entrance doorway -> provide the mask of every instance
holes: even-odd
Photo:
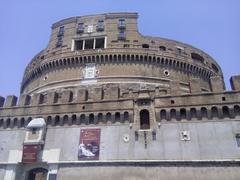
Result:
[[[47,180],[47,178],[48,170],[43,168],[36,168],[31,170],[30,169],[27,180]]]
[[[144,109],[140,111],[140,129],[150,129],[150,124],[149,111],[145,109]]]

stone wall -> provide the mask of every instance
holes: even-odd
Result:
[[[157,167],[132,167],[124,166],[108,167],[110,166],[104,167],[63,167],[59,167],[58,180],[66,180],[64,179],[78,180],[80,177],[87,180],[94,180],[99,178],[99,175],[106,180],[163,180],[161,179],[167,180],[171,180],[175,179],[182,180],[205,180],[209,179],[214,180],[212,179],[225,180],[238,180],[240,175],[239,167],[211,167],[213,166],[205,167],[195,167],[173,166],[168,166],[162,167],[161,165]]]
[[[240,133],[240,126],[239,119],[234,120],[228,121],[203,122],[201,123],[195,122],[173,123],[163,123],[159,126],[156,125],[153,130],[140,131],[136,131],[128,125],[117,124],[105,126],[106,125],[92,125],[68,128],[64,127],[48,128],[47,133],[44,151],[48,151],[52,149],[59,149],[60,152],[59,161],[78,161],[78,148],[81,129],[92,128],[101,128],[100,156],[99,157],[100,161],[115,160],[139,160],[143,159],[150,160],[199,160],[238,159],[240,151],[240,149],[237,145],[236,134]],[[9,155],[10,151],[16,150],[21,151],[25,133],[23,130],[10,130],[6,131],[0,131],[1,138],[0,142],[1,150],[0,156],[1,162],[8,162]],[[183,140],[181,134],[184,130],[189,132],[189,140]],[[129,140],[125,141],[124,137],[129,136]]]

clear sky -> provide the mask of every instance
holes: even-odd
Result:
[[[224,75],[227,89],[230,89],[229,80],[230,76],[240,74],[240,0],[41,0],[37,1],[33,0],[1,0],[0,5],[0,87],[0,96],[5,96],[14,94],[18,96],[23,73],[26,66],[30,61],[32,57],[47,45],[49,38],[52,24],[57,21],[68,17],[110,12],[139,12],[139,17],[138,24],[140,32],[145,35],[156,36],[177,40],[194,46],[203,50],[215,59],[222,68]]]

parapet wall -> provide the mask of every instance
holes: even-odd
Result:
[[[140,109],[146,106],[137,105],[139,101],[151,100],[150,104],[153,108],[153,122],[176,121],[192,120],[196,121],[201,120],[209,120],[234,119],[240,115],[240,91],[201,93],[183,94],[176,95],[178,91],[174,82],[171,88],[167,90],[158,88],[152,89],[144,89],[136,91],[131,89],[123,91],[118,86],[114,85],[108,86],[106,89],[101,87],[63,90],[54,92],[40,93],[32,95],[21,95],[19,99],[15,96],[8,96],[6,99],[0,96],[0,127],[5,128],[22,128],[26,126],[31,119],[38,117],[44,117],[48,126],[69,125],[94,124],[125,123],[136,123],[134,117],[135,109]]]
[[[117,84],[109,84],[104,86],[98,85],[75,88],[61,89],[56,91],[52,91],[40,93],[36,93],[32,95],[22,94],[19,98],[13,95],[8,96],[5,98],[0,95],[0,108],[6,108],[28,106],[46,105],[57,104],[75,103],[84,102],[100,101],[111,100],[126,99],[136,98],[142,90],[147,90],[151,98],[159,97],[164,96],[178,96],[180,95],[187,96],[199,94],[200,97],[206,97],[206,95],[213,95],[216,93],[224,95],[232,94],[231,96],[240,90],[240,88],[237,88],[240,84],[238,80],[238,75],[231,79],[231,83],[235,85],[233,91],[224,91],[221,82],[218,86],[218,82],[221,77],[212,77],[210,82],[213,84],[212,88],[213,92],[202,92],[202,90],[198,83],[198,78],[191,79],[189,84],[190,92],[188,93],[184,93],[180,92],[181,84],[179,81],[169,81],[169,87],[162,88],[158,87],[149,87],[145,85],[142,87],[135,88],[130,84],[127,89],[123,89]],[[197,103],[203,104],[205,102],[197,101]]]

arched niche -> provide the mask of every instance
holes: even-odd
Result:
[[[32,169],[28,172],[27,177],[26,179],[29,180],[47,180],[47,178],[48,170],[44,168],[36,168]]]

